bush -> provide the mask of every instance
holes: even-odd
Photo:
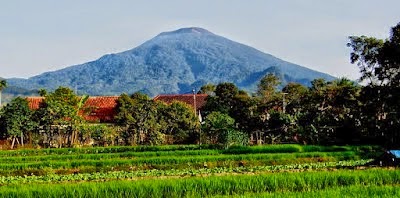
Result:
[[[222,144],[225,149],[226,149],[232,146],[244,146],[248,145],[249,141],[249,139],[248,135],[240,131],[238,131],[233,129],[229,129],[220,134],[219,141],[219,143]]]

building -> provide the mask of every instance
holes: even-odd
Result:
[[[160,101],[165,103],[168,104],[172,103],[174,101],[178,101],[183,102],[191,106],[195,109],[195,112],[202,109],[206,103],[206,100],[208,95],[206,94],[162,94],[164,95],[159,95],[154,98],[155,101]]]
[[[89,109],[91,111],[86,115],[84,116],[85,120],[91,122],[110,123],[114,122],[114,117],[116,114],[116,107],[119,96],[97,96],[93,97],[89,97],[84,106],[85,109]],[[27,97],[29,108],[34,110],[39,109],[39,104],[43,101],[44,97]]]
[[[84,108],[90,110],[88,114],[84,116],[85,120],[90,122],[103,123],[114,123],[114,118],[117,114],[116,110],[117,102],[119,96],[95,96],[93,97],[89,97],[84,106]],[[169,94],[165,95],[159,95],[154,98],[155,101],[161,101],[169,104],[175,101],[180,101],[185,103],[193,107],[197,111],[201,109],[206,103],[207,94]],[[27,97],[26,99],[28,102],[29,108],[33,110],[39,109],[40,103],[43,101],[44,97]]]
[[[386,166],[399,166],[400,164],[400,150],[387,150],[381,155],[373,161],[369,164],[371,165]]]

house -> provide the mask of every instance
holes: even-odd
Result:
[[[116,107],[119,96],[97,96],[93,97],[89,97],[84,106],[84,108],[87,108],[91,111],[86,115],[84,116],[85,120],[89,121],[89,122],[112,123],[114,120],[114,116],[117,114],[115,106]],[[28,102],[29,108],[33,110],[39,109],[39,104],[43,101],[44,97],[27,97],[26,99]]]
[[[162,94],[164,95],[159,95],[154,98],[155,101],[159,101],[163,102],[167,104],[171,104],[174,101],[178,101],[183,102],[189,105],[194,108],[196,112],[204,107],[205,103],[206,105],[207,94]]]
[[[110,123],[114,123],[114,118],[117,114],[116,110],[117,102],[119,96],[96,96],[92,97],[89,97],[84,106],[86,108],[90,110],[88,114],[84,116],[85,120],[91,122]],[[200,109],[204,106],[206,102],[207,94],[167,94],[165,95],[159,95],[154,98],[155,101],[161,101],[169,104],[175,101],[180,101],[185,103],[193,107],[196,111]],[[26,99],[28,102],[29,108],[33,110],[39,109],[40,103],[43,101],[44,97],[27,97]]]
[[[389,150],[385,152],[372,162],[371,163],[372,165],[385,166],[399,166],[400,164],[400,150]]]

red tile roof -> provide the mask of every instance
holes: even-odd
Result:
[[[89,121],[111,122],[113,122],[114,118],[117,113],[116,111],[117,101],[119,97],[120,96],[99,96],[95,97],[89,97],[86,103],[85,102],[85,107],[92,108],[94,108],[90,111],[89,115],[85,116],[85,119]]]
[[[207,96],[209,95],[205,94],[166,94],[164,95],[159,95],[154,98],[155,101],[160,101],[164,102],[168,104],[172,103],[174,101],[180,101],[185,103],[193,107],[194,109],[194,104],[196,104],[196,110],[200,109],[205,105]],[[193,102],[196,101],[196,103]]]
[[[28,102],[29,108],[33,110],[39,109],[39,106],[42,101],[43,101],[43,97],[27,97],[26,99]]]
[[[95,97],[89,97],[87,101],[84,106],[84,107],[92,109],[91,110],[88,115],[84,116],[86,121],[97,122],[113,122],[114,118],[116,114],[116,107],[119,96],[97,96]],[[169,94],[167,95],[159,95],[154,98],[155,101],[160,101],[164,102],[168,104],[172,103],[174,101],[179,101],[184,102],[190,106],[194,107],[194,100],[196,100],[196,110],[200,109],[204,106],[206,102],[207,94],[196,94],[194,99],[194,94]],[[40,103],[43,101],[44,97],[27,97],[26,99],[28,102],[30,108],[35,110],[39,108]]]
[[[99,122],[112,122],[116,114],[115,107],[116,107],[119,96],[97,96],[95,97],[89,97],[84,106],[86,108],[90,108],[90,111],[88,115],[84,116],[86,121]],[[43,101],[44,97],[27,97],[26,99],[28,102],[30,108],[33,109],[38,109],[41,102]]]

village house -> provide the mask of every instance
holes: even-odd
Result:
[[[400,164],[400,150],[388,150],[383,153],[383,154],[378,157],[373,161],[370,163],[371,165],[386,166],[399,166]]]
[[[202,107],[206,104],[207,94],[161,94],[163,95],[159,95],[154,98],[155,101],[159,101],[163,102],[167,104],[170,104],[174,101],[178,101],[183,102],[189,105],[194,108],[194,111],[197,112],[202,109]]]
[[[87,115],[84,116],[86,121],[97,123],[114,123],[114,118],[117,114],[116,110],[117,102],[119,96],[90,96],[83,107],[91,110]],[[206,102],[207,94],[166,94],[162,95],[159,95],[154,98],[155,101],[160,101],[169,104],[174,101],[178,101],[183,102],[193,107],[196,112],[204,106]],[[26,99],[28,102],[29,108],[33,110],[39,109],[39,104],[43,101],[44,97],[27,97]]]
[[[119,96],[95,96],[93,97],[89,97],[84,106],[84,108],[86,108],[90,109],[90,112],[86,115],[84,116],[85,120],[90,121],[88,122],[107,123],[113,123],[114,121],[114,117],[116,114],[116,107]],[[44,97],[27,97],[26,99],[28,102],[29,108],[34,110],[39,109],[39,104],[43,101]]]

